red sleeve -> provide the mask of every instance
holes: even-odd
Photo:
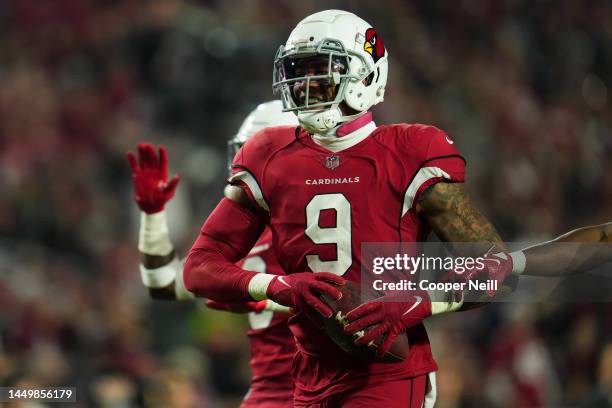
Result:
[[[404,199],[404,208],[403,215],[414,206],[419,200],[422,193],[429,187],[441,181],[452,183],[461,183],[465,182],[465,169],[466,161],[457,149],[453,140],[443,131],[433,126],[416,125],[414,130],[416,133],[415,138],[418,151],[418,166],[412,175],[407,187]]]
[[[264,173],[263,169],[269,156],[270,145],[269,140],[268,129],[263,129],[253,135],[242,147],[237,153],[232,163],[232,175],[229,180],[230,184],[239,186],[244,190],[255,207],[264,212],[269,212],[268,204],[264,197],[263,186],[263,177]]]
[[[251,279],[257,273],[240,269],[234,263],[246,256],[261,234],[264,226],[260,218],[255,214],[245,209],[230,199],[224,198],[210,215],[203,226],[199,235],[191,249],[185,263],[183,274],[184,283],[186,288],[197,295],[221,302],[241,302],[254,300],[248,292],[248,285]]]

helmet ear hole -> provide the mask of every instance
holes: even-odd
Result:
[[[370,85],[377,80],[380,75],[380,68],[379,66],[376,70],[376,71],[371,72],[364,80],[363,82],[365,86],[369,86]]]

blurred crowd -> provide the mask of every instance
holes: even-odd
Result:
[[[612,78],[612,4],[603,0],[518,0],[400,1],[286,1],[78,0],[0,0],[0,378],[2,385],[77,386],[78,406],[111,407],[212,407],[237,406],[249,383],[245,318],[205,310],[200,303],[178,304],[151,301],[140,283],[136,243],[138,220],[125,153],[143,139],[168,146],[171,169],[182,177],[177,198],[170,204],[170,226],[177,249],[185,253],[206,216],[220,197],[225,177],[225,145],[247,113],[259,103],[270,99],[273,54],[301,17],[326,8],[351,10],[377,27],[390,53],[390,73],[385,102],[374,109],[376,122],[432,123],[448,132],[468,161],[468,186],[476,201],[507,241],[531,241],[550,238],[575,226],[612,221],[612,104],[608,95]],[[439,365],[439,407],[612,406],[612,309],[609,304],[543,304],[499,305],[434,320],[428,325]]]

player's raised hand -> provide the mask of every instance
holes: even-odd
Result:
[[[224,311],[241,314],[245,313],[254,312],[258,313],[264,311],[267,305],[267,300],[264,300],[256,302],[232,303],[227,303],[219,302],[212,300],[206,300],[205,304],[209,308],[216,310]]]
[[[304,272],[281,276],[277,276],[270,282],[266,293],[268,298],[279,304],[298,310],[302,310],[306,307],[311,307],[325,317],[331,317],[333,312],[331,307],[327,303],[322,300],[321,295],[326,295],[334,299],[340,299],[342,295],[338,287],[345,284],[345,279],[337,275],[326,272]]]
[[[168,162],[166,148],[162,145],[159,146],[159,155],[156,154],[154,146],[148,143],[140,143],[138,146],[138,160],[134,153],[130,151],[126,154],[132,171],[132,176],[135,200],[140,209],[147,214],[151,214],[159,212],[163,210],[166,204],[174,195],[180,178],[176,174],[172,179],[168,180]]]

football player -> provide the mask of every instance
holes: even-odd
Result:
[[[370,108],[384,99],[389,55],[379,32],[353,13],[329,9],[301,20],[275,57],[273,87],[281,97],[286,111],[296,112],[300,126],[267,128],[252,137],[235,156],[228,194],[208,217],[185,263],[183,278],[188,291],[223,302],[247,302],[269,299],[298,311],[288,322],[297,342],[298,351],[292,365],[295,382],[294,407],[386,407],[431,406],[436,396],[432,373],[437,369],[422,320],[430,316],[460,310],[463,302],[430,302],[426,292],[400,301],[389,294],[349,311],[345,331],[351,335],[369,327],[367,334],[356,337],[355,343],[364,345],[382,335],[386,337],[378,352],[383,354],[398,334],[407,332],[411,351],[402,363],[363,362],[340,350],[309,315],[313,309],[328,319],[333,311],[320,297],[340,298],[340,287],[348,280],[360,282],[362,262],[361,242],[416,242],[424,240],[431,229],[443,242],[481,242],[488,277],[505,283],[508,277],[552,268],[571,272],[573,267],[564,257],[551,265],[546,247],[537,247],[547,255],[532,256],[530,250],[509,252],[493,226],[472,204],[465,190],[465,161],[450,138],[439,128],[418,124],[375,125]],[[267,224],[272,231],[272,244],[286,276],[256,274],[233,264],[246,255]]]
[[[170,240],[164,207],[172,199],[179,181],[178,175],[169,180],[167,154],[164,146],[160,146],[157,155],[152,144],[139,144],[137,157],[132,151],[127,154],[132,169],[135,200],[141,212],[141,220],[138,246],[141,256],[140,270],[143,283],[149,290],[150,296],[155,299],[182,300],[194,299],[194,294],[185,290],[182,277],[183,263],[178,257]],[[248,332],[251,350],[250,368],[252,373],[251,388],[240,407],[277,408],[292,406],[293,392],[290,368],[295,349],[295,343],[287,324],[289,309],[269,300],[235,303],[230,304],[208,300],[206,305],[215,309],[239,313],[249,313],[250,328]],[[246,118],[237,134],[228,143],[228,153],[231,158],[251,135],[266,126],[285,125],[298,125],[294,113],[283,113],[281,101],[271,101],[260,105]],[[265,229],[253,247],[237,265],[242,268],[259,273],[279,275],[284,274],[271,250],[271,233],[269,229]]]

